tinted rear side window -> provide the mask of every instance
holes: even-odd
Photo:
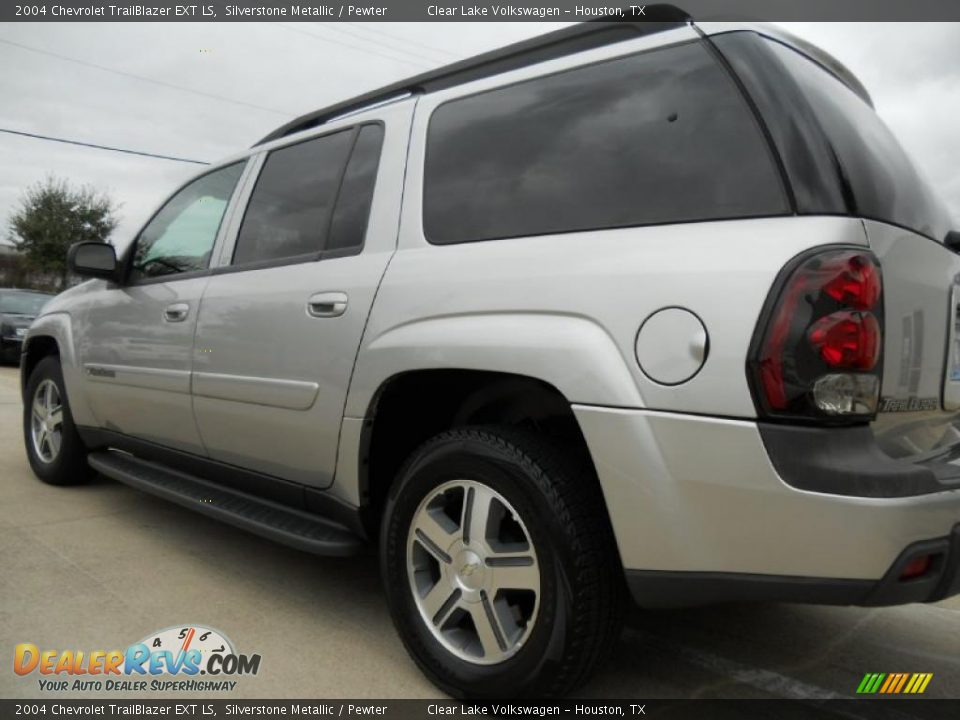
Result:
[[[344,131],[274,150],[267,157],[248,204],[238,237],[233,259],[233,265],[303,256],[318,253],[324,248],[333,210],[344,169],[354,136],[353,131]]]
[[[383,128],[379,125],[368,125],[361,128],[345,173],[331,227],[330,236],[325,250],[341,250],[363,246],[383,141]]]
[[[817,120],[835,159],[832,170],[833,176],[826,178],[826,182],[839,183],[846,198],[847,211],[855,215],[899,225],[941,241],[951,228],[949,213],[941,202],[930,190],[894,136],[872,108],[844,84],[805,56],[775,41],[765,40],[774,55],[801,89]],[[800,212],[808,211],[801,205]]]
[[[429,242],[443,244],[583,230],[688,221],[783,214],[790,211],[775,163],[753,116],[730,77],[700,42],[665,48],[536,79],[446,103],[434,112],[428,131],[424,195],[424,229]]]

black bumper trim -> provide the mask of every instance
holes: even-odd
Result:
[[[769,458],[781,479],[789,485],[798,489],[837,495],[874,498],[908,497],[960,489],[960,469],[940,463],[936,466],[891,458],[880,449],[870,428],[865,426],[827,428],[776,424],[760,422],[758,428]]]
[[[880,580],[867,580],[787,576],[741,573],[626,570],[626,580],[636,605],[647,608],[690,607],[731,602],[781,602],[832,605],[878,606],[936,602],[960,593],[960,523],[946,537],[913,543],[902,552]],[[927,554],[935,556],[930,569],[921,577],[904,581],[899,580],[904,568],[914,558]]]

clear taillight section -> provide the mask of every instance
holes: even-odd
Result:
[[[772,305],[764,315],[749,365],[749,371],[759,409],[766,416],[809,420],[865,420],[875,415],[879,396],[883,325],[882,280],[879,263],[869,251],[858,249],[831,249],[802,256],[784,279]]]

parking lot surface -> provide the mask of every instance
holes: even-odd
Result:
[[[46,487],[32,475],[23,450],[18,370],[4,366],[0,371],[0,698],[83,697],[85,693],[42,693],[35,674],[21,678],[11,670],[15,643],[31,642],[42,649],[107,650],[124,648],[165,627],[198,624],[221,630],[241,653],[262,655],[259,674],[241,679],[233,694],[221,698],[441,698],[408,657],[392,627],[380,586],[375,554],[353,559],[319,558],[280,546],[103,478],[78,488]],[[613,658],[578,695],[627,699],[682,698],[820,698],[852,696],[865,672],[933,672],[926,696],[960,698],[960,597],[934,605],[877,609],[776,605],[733,605],[687,610],[633,612]],[[117,693],[114,697],[210,697],[210,693]]]

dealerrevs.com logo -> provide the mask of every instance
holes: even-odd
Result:
[[[219,631],[201,625],[172,626],[152,634],[122,650],[45,650],[32,643],[16,644],[14,655],[14,672],[21,676],[40,675],[37,680],[41,691],[233,691],[238,683],[233,677],[258,674],[262,656],[236,653],[232,643]]]

